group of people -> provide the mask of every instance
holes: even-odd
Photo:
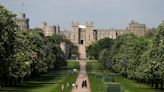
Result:
[[[86,87],[85,88],[88,86],[87,85],[87,81],[85,80],[83,80],[82,84],[82,88]]]

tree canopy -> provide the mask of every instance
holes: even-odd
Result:
[[[0,7],[0,85],[3,86],[14,86],[18,84],[18,83],[22,83],[24,79],[41,77],[42,73],[45,73],[53,69],[58,69],[58,68],[66,65],[67,63],[65,59],[65,56],[59,45],[63,41],[62,37],[58,35],[54,35],[51,37],[44,37],[42,30],[37,29],[31,30],[19,30],[19,28],[16,23],[16,15],[6,9],[2,7]]]

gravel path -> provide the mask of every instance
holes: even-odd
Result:
[[[79,51],[80,57],[79,55],[80,59],[79,61],[80,67],[80,69],[77,80],[76,81],[75,85],[78,85],[73,87],[71,92],[92,92],[90,90],[90,86],[87,73],[86,70],[86,53],[85,46],[83,45],[79,45]],[[86,80],[87,86],[88,87],[82,87],[82,84],[84,80]]]

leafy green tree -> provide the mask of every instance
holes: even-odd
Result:
[[[113,43],[113,40],[109,38],[105,38],[98,41],[98,42],[87,47],[87,55],[92,57],[92,55],[94,59],[98,59],[99,55],[99,54],[101,51],[102,50],[107,48],[111,48]]]
[[[148,70],[149,68],[148,72],[150,76],[150,80],[155,83],[155,88],[159,88],[158,87],[159,82],[161,85],[161,89],[163,89],[164,74],[163,70],[164,72],[164,23],[161,23],[158,28],[157,31],[157,32],[152,42],[148,57],[149,58],[148,61],[147,66],[149,67]]]
[[[31,49],[29,44],[28,44],[27,40],[24,35],[23,36],[24,31],[17,31],[16,34],[15,42],[14,46],[13,50],[14,48],[14,53],[12,57],[14,60],[10,62],[10,67],[9,65],[10,74],[9,72],[11,79],[10,84],[12,85],[14,84],[15,86],[17,82],[19,83],[23,82],[23,80],[25,76],[29,76],[30,74],[30,64],[33,60],[33,56],[34,58],[33,53],[34,53]]]
[[[12,59],[13,53],[13,49],[15,41],[15,34],[16,36],[15,32],[16,32],[18,28],[16,24],[16,15],[12,14],[11,12],[6,9],[2,7],[0,7],[0,81],[1,85],[7,85],[9,81],[8,78],[9,80],[9,66],[11,61],[13,61],[13,57]]]

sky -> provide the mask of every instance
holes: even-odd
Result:
[[[11,11],[19,15],[22,13],[26,13],[26,15],[30,20],[30,28],[32,28],[40,26],[42,22],[46,21],[49,25],[55,25],[59,24],[63,29],[70,29],[72,20],[73,21],[79,21],[80,25],[85,25],[87,21],[93,21],[94,23],[95,28],[110,28],[123,29],[127,27],[128,27],[128,23],[132,20],[135,20],[141,23],[145,24],[149,27],[157,27],[164,18],[164,0],[0,0],[0,4],[4,6]]]

